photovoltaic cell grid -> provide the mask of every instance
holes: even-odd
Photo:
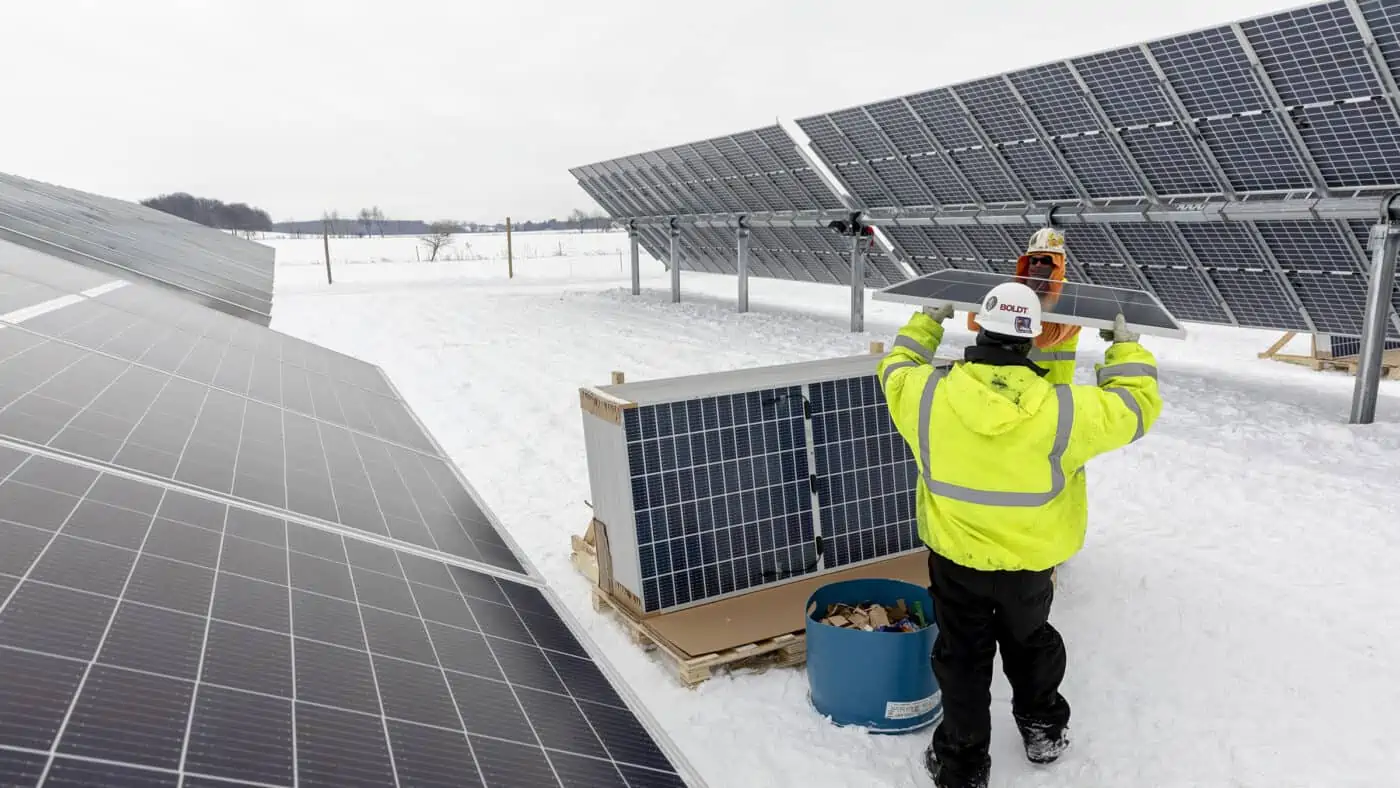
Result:
[[[825,568],[838,567],[913,550],[919,545],[915,510],[917,463],[895,427],[875,375],[811,384],[810,388],[814,450]]]
[[[273,249],[139,205],[0,173],[0,237],[114,276],[156,282],[191,300],[263,326],[270,323],[274,260]]]
[[[814,171],[796,153],[794,141],[777,125],[723,137],[645,153],[571,169],[572,173],[587,192],[616,217],[672,216],[753,211],[774,211],[840,210],[843,206]]]
[[[626,409],[624,418],[641,573],[643,606],[648,612],[687,604],[810,572],[816,561],[810,479],[801,386],[788,387]]]
[[[6,785],[517,786],[682,787],[681,777],[538,589],[142,482],[0,446],[0,692],[0,782]]]
[[[1365,35],[1345,3],[1340,0],[1243,21],[1236,27],[1227,25],[798,120],[819,155],[865,208],[982,206],[1215,197],[1277,197],[1324,193],[1381,193],[1400,187],[1400,132],[1393,70],[1400,62],[1400,1],[1364,0],[1358,7],[1381,56],[1374,66],[1366,54]],[[1121,225],[1069,229],[1071,253],[1093,283],[1148,289],[1185,320],[1305,330],[1307,314],[1319,329],[1359,334],[1369,259],[1341,222],[1254,222],[1230,227]],[[949,267],[1006,272],[1025,239],[1014,239],[1013,249],[970,237],[970,232],[997,232],[997,227],[886,227],[900,254],[923,274]],[[1108,263],[1100,245],[1085,251],[1074,237],[1092,234],[1118,258]]]
[[[630,408],[623,411],[644,607],[650,613],[817,572],[894,555],[918,547],[914,510],[915,462],[890,419],[875,376],[864,376]]]
[[[571,169],[582,188],[616,218],[628,218],[836,210],[844,207],[823,180],[796,152],[794,141],[779,125]],[[750,243],[750,275],[840,284],[850,282],[849,241],[827,230],[814,228],[753,228]],[[679,241],[682,269],[725,274],[737,274],[737,241],[735,230],[683,225]],[[866,252],[866,284],[883,286],[904,280],[907,274],[876,245]],[[658,261],[669,262],[670,240],[667,229],[644,225],[639,232],[641,245]]]
[[[434,446],[375,368],[282,335],[260,336],[239,331],[236,319],[191,306],[182,315],[152,296],[152,290],[125,288],[25,321],[25,328],[92,350],[304,415],[373,435],[419,451],[432,452]]]
[[[0,332],[0,434],[127,470],[315,518],[523,573],[519,560],[376,367],[224,314],[196,306],[151,285],[134,284],[33,317]],[[11,290],[10,282],[45,288],[40,294],[85,285],[93,271],[0,244],[0,290]]]
[[[1322,187],[1379,191],[1400,186],[1400,132],[1382,76],[1367,60],[1363,38],[1344,2],[1338,1],[1240,22],[1241,37],[1225,26],[951,86],[904,98],[797,120],[823,158],[841,169],[866,169],[861,178],[846,178],[865,206],[964,205],[1022,201],[1008,192],[1027,194],[1036,202],[1076,201],[1083,197],[1141,199],[1145,180],[1160,197],[1219,196],[1225,184],[1239,193],[1309,191]],[[924,202],[889,199],[898,190],[879,176],[873,163],[925,158],[953,162],[974,152],[990,161],[999,175],[975,166],[962,173],[954,162],[948,167],[973,189],[947,189],[947,180],[918,179]],[[1363,2],[1365,18],[1383,53],[1396,52],[1395,2]],[[1229,176],[1223,184],[1200,151],[1164,140],[1179,140],[1184,124],[1196,125],[1211,142],[1206,147]],[[1153,172],[1204,173],[1198,189],[1181,189],[1152,178]],[[1289,138],[1291,126],[1300,131],[1305,148],[1297,150]],[[1325,182],[1318,184],[1306,170],[1314,161]],[[1258,58],[1265,78],[1254,76],[1250,56]],[[919,169],[903,166],[898,181]],[[1007,173],[1013,176],[1009,190],[1002,183]],[[1171,91],[1160,89],[1160,71]],[[1125,133],[1136,132],[1129,147]],[[1138,158],[1156,159],[1150,167]]]
[[[169,481],[185,484],[521,572],[519,561],[461,485],[443,459],[153,369],[62,342],[28,329],[28,323],[0,331],[0,434]],[[69,307],[50,313],[55,318],[76,309]]]

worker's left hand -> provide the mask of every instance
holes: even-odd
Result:
[[[932,307],[926,306],[922,308],[923,313],[940,323],[953,315],[954,311],[952,304],[945,304],[938,307]]]

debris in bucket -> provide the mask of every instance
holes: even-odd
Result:
[[[859,629],[865,631],[900,632],[911,632],[925,628],[927,624],[920,603],[916,601],[912,612],[907,606],[904,599],[899,599],[893,607],[868,602],[857,605],[835,604],[828,605],[825,617],[821,619],[821,623],[842,628]]]

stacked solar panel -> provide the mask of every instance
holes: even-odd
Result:
[[[812,438],[819,504],[818,511],[824,542],[823,567],[836,568],[911,551],[920,547],[914,509],[914,491],[917,485],[917,464],[905,441],[895,427],[876,376],[868,375],[816,383],[810,386]]]
[[[779,576],[801,573],[813,556],[810,475],[804,444],[801,391],[796,386],[730,395],[643,406],[626,411],[625,425],[642,581],[642,597],[647,610],[666,609],[749,589]]]
[[[595,518],[607,528],[613,581],[643,614],[674,610],[909,552],[919,547],[914,515],[915,461],[888,415],[886,403],[873,372],[878,356],[860,356],[610,386],[584,393],[584,424]],[[627,402],[620,410],[591,408],[598,396]]]

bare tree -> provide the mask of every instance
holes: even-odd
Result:
[[[375,205],[370,210],[370,216],[378,229],[380,237],[384,237],[384,229],[383,224],[385,216],[379,206]]]
[[[368,208],[362,208],[357,217],[363,231],[363,236],[371,236],[374,218],[372,209]]]
[[[430,262],[435,261],[439,251],[450,243],[452,234],[462,229],[456,222],[440,220],[428,224],[428,234],[421,236],[419,240],[430,252]]]

